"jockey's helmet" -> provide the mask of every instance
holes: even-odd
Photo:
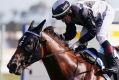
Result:
[[[52,9],[52,17],[58,19],[62,19],[67,13],[67,12],[70,8],[70,3],[66,0],[58,0],[53,4]]]

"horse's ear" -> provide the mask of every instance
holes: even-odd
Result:
[[[28,31],[32,30],[33,28],[34,20],[33,20],[30,25],[28,29]]]
[[[38,33],[40,33],[41,32],[44,25],[46,21],[46,19],[42,21],[35,29],[37,32]]]

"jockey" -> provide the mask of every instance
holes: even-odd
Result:
[[[81,32],[81,36],[79,40],[73,45],[78,47],[72,47],[76,50],[82,48],[81,44],[85,44],[86,43],[92,39],[96,36],[96,38],[100,45],[103,47],[104,51],[106,57],[105,57],[109,65],[108,67],[108,71],[115,73],[117,73],[117,64],[115,60],[113,48],[109,42],[107,36],[107,30],[109,25],[111,24],[114,17],[114,13],[113,10],[109,4],[104,1],[94,0],[88,0],[80,1],[76,3],[71,5],[67,0],[58,0],[53,4],[52,9],[52,17],[57,19],[58,20],[62,20],[66,25],[66,32],[64,33],[59,36],[65,40],[70,40],[74,38],[76,34],[76,26],[75,24],[83,26],[83,28]]]

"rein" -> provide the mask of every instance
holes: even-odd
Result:
[[[64,51],[66,50],[59,50],[61,51],[57,51],[53,54],[50,54],[45,56],[42,58],[40,59],[42,59],[54,56],[55,55],[62,54],[71,50]]]

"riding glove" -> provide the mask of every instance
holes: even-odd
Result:
[[[81,51],[79,50],[83,50],[87,47],[88,43],[83,43],[83,44],[78,41],[74,43],[71,47],[71,49],[75,51],[76,52]]]

